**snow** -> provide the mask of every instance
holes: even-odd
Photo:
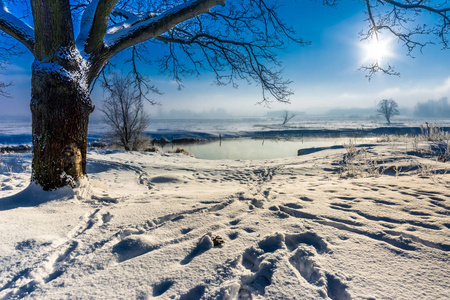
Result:
[[[358,299],[447,299],[450,292],[449,256],[450,246],[450,201],[448,164],[428,158],[405,154],[408,144],[377,143],[366,150],[383,164],[385,172],[373,176],[362,171],[355,177],[341,177],[338,169],[346,149],[328,149],[297,157],[268,160],[202,160],[180,154],[162,154],[103,150],[89,151],[88,159],[89,180],[83,180],[77,188],[45,192],[29,182],[31,154],[3,154],[0,158],[0,298],[51,299]],[[425,164],[434,169],[423,173]]]
[[[120,15],[126,18],[126,20],[113,25],[108,28],[107,32],[108,34],[112,34],[116,32],[121,29],[128,28],[134,24],[135,23],[144,19],[146,17],[141,17],[133,14],[123,9],[115,8],[113,14]]]
[[[87,6],[82,15],[81,21],[80,24],[80,31],[78,36],[76,42],[77,47],[82,54],[85,54],[85,45],[92,29],[94,19],[96,10],[99,3],[99,0],[92,0]]]
[[[158,15],[150,15],[153,17],[133,25],[134,18],[131,18],[128,23],[127,21],[121,24],[120,28],[116,28],[112,30],[105,35],[104,41],[107,46],[112,48],[125,38],[133,35],[133,33],[142,29],[143,28],[149,27],[154,23],[161,22],[161,20],[171,15],[175,15],[179,12],[196,4],[197,0],[190,0],[180,4]]]
[[[76,62],[78,67],[73,70],[68,70],[61,65],[58,61],[47,62],[36,59],[33,62],[32,67],[32,71],[36,74],[43,72],[47,73],[48,72],[58,76],[60,80],[70,82],[77,82],[77,87],[81,93],[85,94],[89,92],[89,85],[87,81],[87,75],[89,68],[89,64],[82,56],[78,49],[73,49],[61,48],[54,54],[62,59],[60,60],[64,62],[69,61],[73,63]]]
[[[5,6],[4,1],[0,0],[0,18],[3,22],[9,26],[11,30],[12,30],[17,34],[24,38],[23,39],[27,41],[27,42],[34,41],[34,29],[24,22],[10,13],[7,7]]]

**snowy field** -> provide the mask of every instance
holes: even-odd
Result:
[[[412,142],[391,141],[361,148],[328,149],[297,157],[268,160],[202,160],[180,154],[163,154],[101,150],[88,152],[88,167],[89,179],[73,190],[68,188],[52,192],[43,192],[29,184],[31,154],[4,154],[0,156],[0,299],[314,299],[448,299],[450,294],[450,176],[447,171],[449,164],[437,156],[410,154],[420,146]],[[428,143],[421,142],[420,147],[428,148]]]

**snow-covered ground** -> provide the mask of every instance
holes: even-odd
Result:
[[[104,150],[88,152],[88,180],[74,190],[67,188],[52,192],[43,192],[36,186],[28,186],[31,154],[3,154],[0,158],[0,299],[309,299],[448,299],[450,294],[450,176],[447,172],[448,164],[437,160],[405,154],[410,145],[389,143],[372,146],[359,153],[368,165],[356,165],[355,170],[341,163],[346,149],[329,149],[297,157],[268,160],[241,161],[229,160],[202,160],[180,154],[160,154]]]

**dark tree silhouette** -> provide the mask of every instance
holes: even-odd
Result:
[[[395,116],[400,114],[400,113],[398,109],[398,104],[392,99],[383,99],[378,103],[378,107],[377,112],[381,115],[385,117],[388,124],[391,124],[391,118]]]
[[[282,115],[283,120],[282,125],[286,125],[289,121],[295,117],[296,115],[292,113],[287,112],[289,111],[284,111],[283,116]]]

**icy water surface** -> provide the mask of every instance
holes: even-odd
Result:
[[[323,148],[334,147],[342,147],[343,143],[347,143],[351,140],[347,138],[325,138],[291,139],[254,139],[240,138],[238,139],[229,139],[207,143],[199,143],[180,145],[179,146],[187,151],[197,158],[202,159],[216,160],[221,159],[244,160],[255,160],[291,157],[297,156],[299,150],[306,154]],[[178,147],[169,145],[163,148],[163,152],[174,149]],[[366,140],[361,139],[352,139],[353,144],[360,144]]]

